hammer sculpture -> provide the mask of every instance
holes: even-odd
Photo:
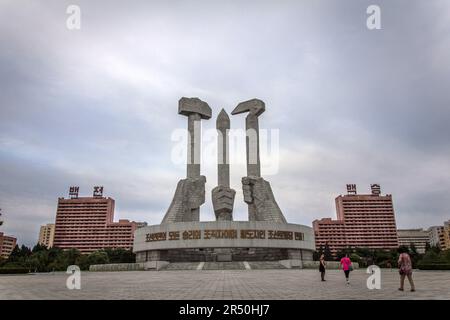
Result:
[[[259,141],[259,127],[258,118],[265,110],[265,106],[264,102],[258,99],[252,99],[238,104],[231,114],[234,115],[248,112],[246,119],[246,145],[247,167],[247,177],[242,177],[244,200],[248,205],[248,209],[249,221],[271,221],[275,222],[286,223],[286,220],[277,203],[276,202],[269,182],[264,180],[261,176],[260,166]]]
[[[206,177],[200,175],[201,135],[200,119],[210,119],[212,113],[211,109],[207,103],[197,98],[186,98],[184,97],[179,100],[179,106],[178,113],[188,117],[188,127],[187,178],[179,181],[171,204],[163,219],[162,223],[193,221],[199,221],[200,206],[205,202],[205,189]]]

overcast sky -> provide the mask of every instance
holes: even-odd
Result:
[[[199,97],[211,106],[214,118],[203,122],[203,132],[215,128],[215,118],[222,107],[230,113],[239,102],[252,98],[262,99],[266,104],[266,112],[260,116],[260,128],[279,130],[279,169],[276,173],[263,171],[263,175],[271,184],[278,203],[289,222],[310,225],[315,218],[335,217],[334,197],[346,193],[346,183],[357,183],[359,193],[369,192],[371,183],[380,183],[383,193],[393,194],[398,228],[438,226],[450,217],[450,1],[436,1],[163,1],[36,1],[0,0],[0,204],[5,222],[0,231],[17,236],[20,244],[36,244],[40,225],[54,222],[58,197],[66,196],[70,185],[80,186],[80,195],[91,195],[93,185],[104,185],[104,194],[116,200],[116,218],[159,224],[171,201],[178,180],[185,177],[185,166],[170,160],[174,142],[170,139],[174,130],[186,128],[186,117],[177,114],[179,97]],[[247,210],[242,198],[241,177],[245,175],[245,166],[231,166],[231,184],[237,191],[234,216],[236,220],[247,220]],[[201,220],[214,220],[210,193],[217,183],[215,163],[206,163],[201,172],[207,177],[206,202],[201,209]],[[381,6],[381,31],[366,28],[367,8],[371,3]],[[71,3],[81,7],[81,30],[70,30],[66,28],[67,8]],[[231,116],[232,128],[245,128],[245,115]]]

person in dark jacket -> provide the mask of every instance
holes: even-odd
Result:
[[[321,274],[321,281],[326,281],[325,278],[325,274],[326,264],[324,255],[323,253],[320,257],[319,264],[319,270]]]

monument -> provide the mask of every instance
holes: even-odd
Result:
[[[216,221],[200,221],[200,207],[205,201],[205,189],[206,177],[201,175],[201,119],[211,119],[212,111],[208,104],[198,98],[184,98],[179,99],[178,114],[188,116],[187,177],[178,182],[173,199],[160,225],[146,226],[135,231],[133,250],[136,254],[136,263],[166,264],[173,262],[244,261],[279,261],[287,267],[302,267],[302,262],[312,260],[312,254],[315,249],[313,229],[303,225],[288,223],[277,203],[270,184],[261,175],[259,136],[259,117],[265,110],[265,103],[257,98],[239,103],[231,114],[248,113],[246,120],[246,151],[247,175],[242,178],[242,188],[244,199],[248,206],[248,221],[234,221],[233,216],[233,208],[236,191],[230,188],[229,142],[230,118],[223,108],[218,115],[216,121],[218,153],[218,184],[211,192]]]

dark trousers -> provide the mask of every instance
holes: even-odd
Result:
[[[321,272],[321,280],[324,281],[325,279],[324,280],[325,275],[325,271],[321,271],[320,274]]]
[[[350,270],[346,270],[344,271],[346,279],[347,279],[348,281],[349,277]]]

